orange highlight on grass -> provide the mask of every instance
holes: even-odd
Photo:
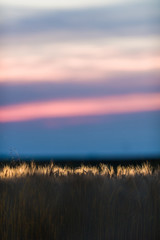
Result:
[[[106,97],[78,99],[60,100],[59,101],[55,100],[46,102],[38,102],[0,107],[0,122],[13,122],[26,121],[45,118],[57,118],[70,117],[87,116],[91,116],[117,114],[133,113],[137,112],[152,111],[160,110],[160,93],[152,93],[148,94],[135,94],[116,96],[110,96]]]

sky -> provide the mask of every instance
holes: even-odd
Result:
[[[128,0],[95,0],[67,1],[61,0],[57,2],[49,0],[43,1],[31,1],[1,0],[0,5],[1,16],[0,21],[0,130],[1,134],[0,143],[0,156],[11,157],[15,156],[24,157],[86,157],[101,156],[110,158],[115,157],[123,158],[160,156],[160,43],[160,3],[155,0],[138,1]]]
[[[56,9],[66,9],[83,7],[94,6],[106,6],[120,3],[124,3],[128,1],[126,0],[113,0],[115,1],[109,0],[80,0],[82,1],[68,0],[67,2],[64,0],[60,0],[57,2],[50,0],[46,0],[45,2],[41,0],[37,0],[31,1],[24,0],[23,3],[21,1],[11,0],[1,0],[1,4],[3,5],[12,6],[23,6],[33,8],[39,9],[37,8],[42,8],[51,9],[49,8]],[[140,0],[140,2],[143,1],[145,0]]]

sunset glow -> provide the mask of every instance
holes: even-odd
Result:
[[[59,62],[51,62],[48,64],[43,64],[45,63],[35,65],[37,64],[35,62],[32,66],[32,61],[28,61],[29,64],[25,63],[22,58],[21,62],[17,63],[16,62],[11,65],[4,66],[1,70],[0,78],[0,82],[35,82],[44,81],[44,79],[54,82],[60,81],[64,82],[70,79],[76,81],[77,78],[79,81],[88,80],[93,81],[99,77],[103,78],[108,75],[110,76],[115,75],[115,71],[133,72],[138,71],[144,71],[155,70],[160,68],[160,58],[139,59],[141,60],[137,61],[137,59],[133,60],[129,59],[119,59],[103,60],[99,59],[98,61],[93,59],[88,60],[82,59],[79,60],[74,58]]]
[[[33,103],[2,107],[0,109],[0,122],[9,122],[26,121],[43,118],[52,118],[69,117],[84,116],[99,115],[116,114],[120,114],[136,112],[149,111],[160,110],[160,93],[156,94],[140,94],[121,96],[116,96],[99,98],[83,99],[76,99],[59,101],[41,102]]]
[[[145,44],[142,43],[146,40],[142,38],[138,40],[134,39],[126,38],[126,42],[128,41],[132,44],[127,44],[127,42],[125,47],[122,39],[118,39],[119,43],[115,44],[115,38],[108,40],[106,39],[89,43],[75,43],[69,44],[63,43],[59,44],[55,42],[51,44],[40,44],[36,46],[35,42],[33,46],[28,47],[24,46],[11,48],[2,49],[0,59],[0,83],[26,83],[50,81],[51,82],[86,82],[99,82],[101,79],[106,81],[113,76],[118,76],[119,72],[124,73],[128,73],[137,72],[142,73],[152,71],[158,71],[160,68],[160,52],[154,53],[153,49],[154,43],[156,47],[157,41],[150,37]],[[107,45],[103,42],[106,41]]]

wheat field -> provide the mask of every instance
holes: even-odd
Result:
[[[100,164],[96,167],[91,166],[69,167],[62,167],[58,166],[53,163],[43,166],[37,165],[32,162],[32,164],[23,163],[13,167],[6,165],[0,169],[0,239],[3,240],[122,240],[160,240],[160,166],[154,169],[148,163],[141,165],[124,167],[120,166],[116,167]]]

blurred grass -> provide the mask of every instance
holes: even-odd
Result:
[[[33,163],[29,165],[25,163],[15,167],[5,166],[0,171],[0,240],[45,240],[73,240],[117,240],[121,239],[134,240],[160,239],[160,167],[154,169],[148,164],[127,167],[119,166],[115,169],[111,166],[101,164],[97,167],[83,166],[76,168],[63,167],[57,166],[52,163],[45,166],[37,166]]]

